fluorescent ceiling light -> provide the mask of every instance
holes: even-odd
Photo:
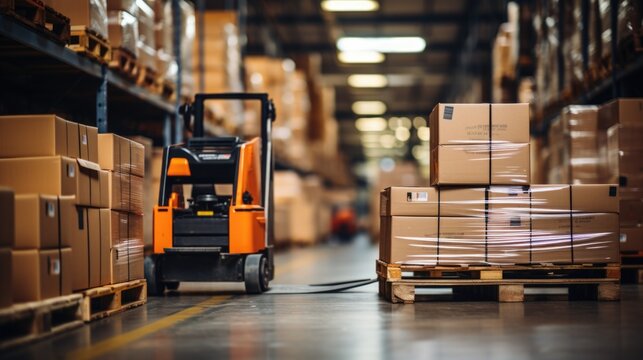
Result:
[[[386,75],[376,74],[355,74],[348,77],[348,83],[351,87],[362,88],[382,88],[388,85],[388,81]]]
[[[416,53],[424,51],[426,47],[426,41],[420,37],[343,37],[337,40],[337,48],[341,51],[374,51],[382,53]]]
[[[373,118],[360,118],[356,120],[355,125],[358,130],[364,132],[377,132],[385,130],[387,126],[385,118],[375,117]]]
[[[382,63],[385,59],[385,55],[379,52],[375,51],[343,51],[338,53],[338,58],[340,62],[345,63]]]
[[[425,126],[421,126],[423,127],[418,128],[417,133],[418,138],[422,141],[429,141],[430,139],[430,128]]]
[[[352,104],[352,108],[353,112],[359,115],[380,115],[385,113],[387,109],[386,104],[381,101],[357,101]],[[386,124],[386,121],[383,122]]]
[[[324,0],[321,4],[322,9],[326,11],[337,12],[354,12],[371,11],[375,11],[379,9],[379,3],[374,0]]]
[[[408,128],[404,127],[399,127],[395,129],[395,138],[400,141],[404,142],[409,140],[410,136],[410,132]]]

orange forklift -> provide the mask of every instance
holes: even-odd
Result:
[[[271,125],[275,118],[275,107],[266,93],[225,93],[221,94],[197,94],[193,104],[180,108],[187,127],[193,121],[192,136],[186,143],[168,146],[164,150],[158,203],[153,212],[153,254],[145,259],[145,273],[149,295],[160,296],[167,290],[176,290],[181,282],[244,282],[247,294],[258,294],[268,290],[270,281],[274,278],[272,209],[273,201],[272,187],[273,167],[271,140]],[[261,105],[261,137],[244,141],[237,137],[204,137],[204,102],[215,100],[259,101]]]

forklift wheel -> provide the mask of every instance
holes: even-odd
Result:
[[[149,296],[163,296],[165,288],[165,284],[160,281],[159,271],[157,263],[157,258],[154,256],[149,256],[145,258],[144,265],[144,270],[145,276],[147,283],[147,292]]]
[[[269,271],[266,258],[263,254],[252,254],[245,257],[244,273],[245,289],[248,294],[259,294],[269,289]]]
[[[173,291],[178,289],[180,283],[177,281],[173,281],[171,282],[165,282],[165,286],[167,289],[168,290]]]

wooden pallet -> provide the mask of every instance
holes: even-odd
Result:
[[[69,44],[71,37],[71,32],[70,19],[49,6],[45,6],[45,17],[44,26],[46,29],[45,33],[51,38],[56,41],[63,44]]]
[[[0,12],[8,15],[31,27],[39,30],[45,26],[45,4],[38,0],[0,0]]]
[[[630,283],[643,284],[643,252],[636,253],[621,253],[621,265],[622,279],[621,277],[623,283]]]
[[[175,96],[176,90],[176,85],[174,81],[160,77],[157,81],[156,86],[156,92],[163,97],[167,99],[173,100]]]
[[[81,313],[82,296],[78,294],[71,295],[53,298],[40,301],[18,304],[12,306],[8,308],[0,310],[0,350],[23,344],[55,334],[83,325]]]
[[[84,55],[96,61],[107,65],[111,59],[111,48],[108,41],[86,27],[84,26],[71,26],[71,36],[69,48],[76,52]]]
[[[502,302],[521,302],[525,300],[524,287],[568,287],[570,300],[579,299],[618,300],[620,296],[620,264],[555,265],[470,266],[466,267],[442,266],[422,266],[387,264],[377,259],[376,268],[379,281],[379,294],[392,303],[413,303],[416,298],[416,288],[452,288],[455,299],[492,299]]]
[[[145,304],[147,300],[147,288],[146,281],[143,279],[89,289],[82,292],[82,320],[88,322],[103,318]]]
[[[139,66],[139,71],[136,83],[138,86],[149,89],[149,90],[154,92],[157,82],[158,76],[156,71],[146,66]]]
[[[112,48],[112,55],[111,60],[109,63],[109,67],[115,70],[125,77],[133,81],[137,81],[139,71],[139,67],[135,56],[129,51],[123,48]]]

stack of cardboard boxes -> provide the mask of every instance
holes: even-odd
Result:
[[[0,214],[3,214],[0,218],[0,284],[3,284],[3,291],[0,291],[0,309],[9,306],[13,303],[12,288],[12,248],[15,242],[14,233],[14,192],[10,188],[0,187]]]
[[[135,0],[111,0],[107,2],[107,13],[109,40],[113,52],[120,51],[125,51],[136,59],[139,55],[138,45],[139,37],[139,21],[137,17],[139,13],[139,8]]]
[[[438,187],[392,187],[382,191],[380,204],[381,226],[380,257],[384,262],[429,265],[446,265],[564,263],[595,263],[618,262],[618,186],[611,185],[530,185],[529,170],[529,112],[527,104],[438,104],[430,116],[431,138],[431,184]]]
[[[10,187],[16,194],[14,203],[15,235],[11,243],[13,260],[12,272],[13,282],[13,299],[17,302],[37,300],[116,282],[110,260],[109,213],[113,180],[109,172],[101,169],[99,165],[97,128],[67,121],[54,115],[0,116],[0,185]],[[141,253],[140,272],[142,278],[142,257]]]
[[[639,98],[634,99],[618,99],[601,106],[598,113],[600,130],[599,137],[600,152],[602,156],[600,171],[603,182],[618,183],[620,187],[621,231],[621,251],[638,252],[643,251],[643,141],[643,99]]]

